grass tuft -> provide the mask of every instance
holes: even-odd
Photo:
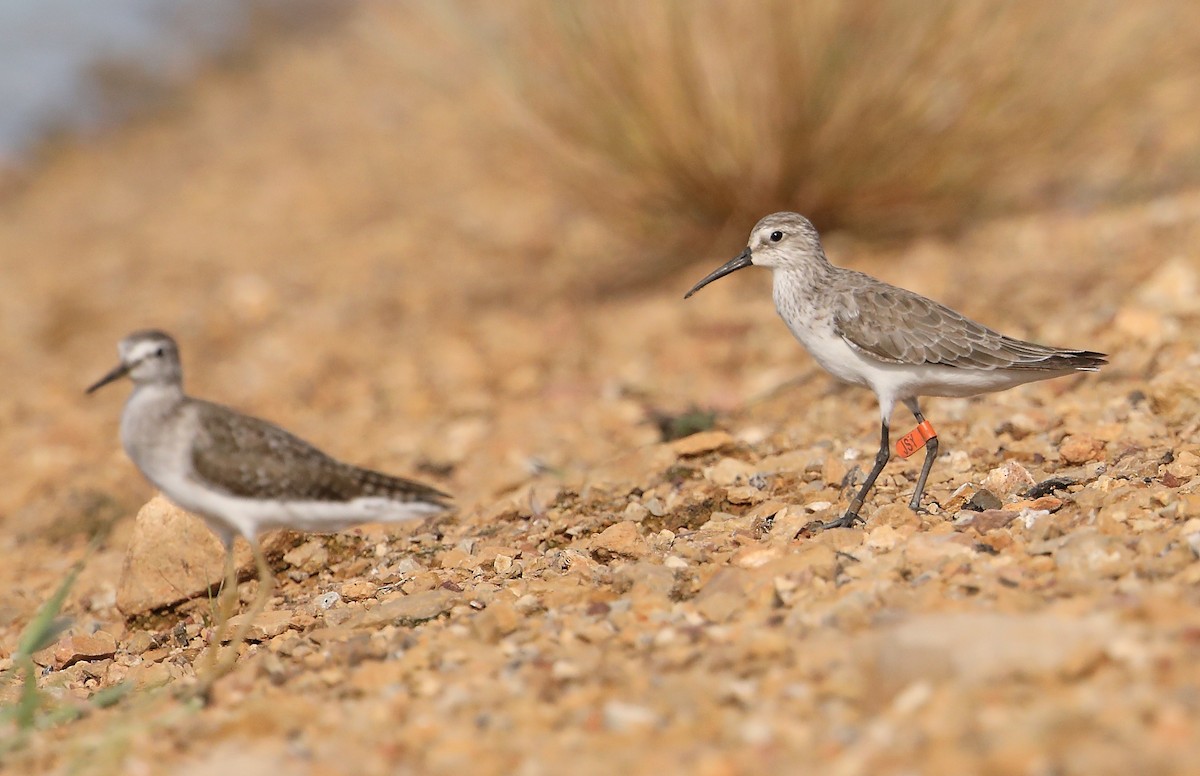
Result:
[[[701,0],[558,2],[533,0],[501,35],[512,62],[511,83],[520,101],[571,159],[563,178],[613,223],[655,240],[664,253],[700,244],[729,229],[742,234],[766,212],[790,208],[807,214],[821,229],[844,228],[879,234],[953,228],[971,217],[1047,205],[1073,206],[1174,186],[1200,172],[1200,139],[1178,131],[1198,116],[1190,94],[1200,62],[1200,9],[1188,0],[1154,0],[1144,3],[1046,3],[1039,0],[935,1],[915,4],[904,0],[763,0],[735,3]]]

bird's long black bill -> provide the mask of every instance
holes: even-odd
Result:
[[[750,249],[748,246],[743,252],[733,259],[727,262],[701,280],[686,293],[684,298],[687,299],[703,287],[714,281],[743,268],[751,266],[752,262]]]
[[[87,388],[85,393],[90,394],[102,387],[125,376],[129,370],[129,366],[124,364],[120,364],[113,369],[98,381]]]

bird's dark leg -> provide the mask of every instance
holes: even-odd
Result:
[[[889,426],[885,419],[881,424],[881,442],[879,450],[875,458],[875,463],[862,486],[851,501],[849,507],[842,517],[823,525],[822,529],[845,527],[851,527],[862,520],[859,516],[859,511],[864,503],[865,499],[890,457],[889,438]]]
[[[915,512],[919,510],[921,501],[928,477],[938,453],[938,438],[934,436],[926,440],[926,454],[914,493],[909,505],[910,509]],[[924,423],[925,419],[914,401],[910,408],[919,424]]]

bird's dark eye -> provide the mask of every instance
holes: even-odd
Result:
[[[772,232],[769,236],[770,242],[778,242],[783,239],[783,233],[778,230]]]
[[[165,348],[160,347],[153,353],[157,357],[163,357],[165,354]]]

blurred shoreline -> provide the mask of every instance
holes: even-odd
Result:
[[[290,3],[280,0],[110,0],[102,5],[83,0],[10,0],[0,5],[0,103],[6,107],[0,114],[0,185],[35,170],[43,151],[57,142],[90,137],[120,128],[125,122],[158,109],[203,74],[205,67],[248,59],[276,35],[324,25],[354,4],[312,0]]]

